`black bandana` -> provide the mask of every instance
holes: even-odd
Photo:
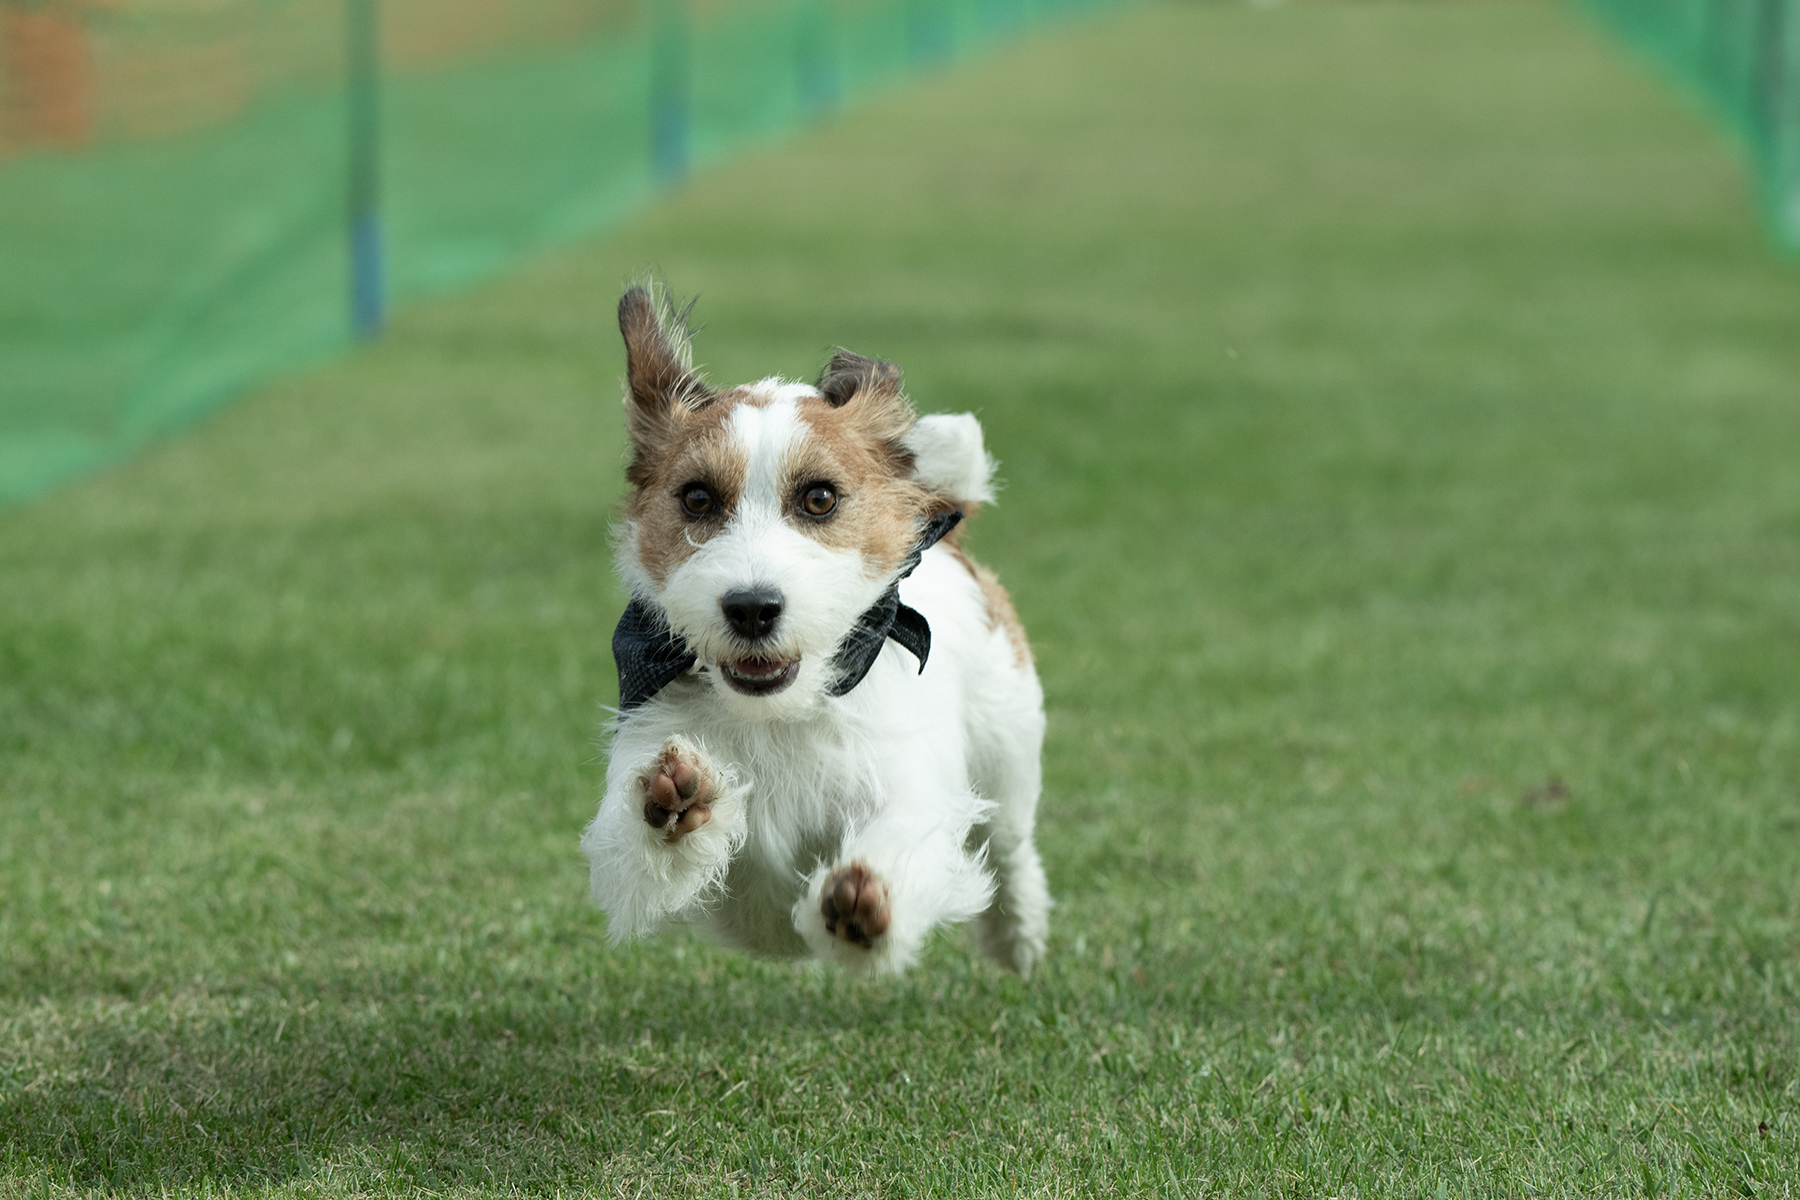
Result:
[[[832,659],[839,677],[829,694],[842,697],[865,678],[889,637],[916,656],[922,673],[929,655],[931,635],[925,616],[899,601],[898,583],[917,567],[925,550],[939,542],[963,517],[954,510],[929,520],[885,594],[860,616]],[[612,646],[619,677],[620,711],[626,712],[647,700],[694,666],[698,658],[670,629],[663,613],[635,597],[625,610],[613,634]]]

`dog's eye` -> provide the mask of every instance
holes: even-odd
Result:
[[[709,489],[700,485],[692,485],[684,490],[681,500],[682,506],[687,515],[697,518],[712,514],[717,502],[714,493]]]
[[[802,497],[801,506],[806,514],[813,517],[824,517],[833,512],[837,504],[837,494],[833,488],[824,484],[814,484],[806,489]]]

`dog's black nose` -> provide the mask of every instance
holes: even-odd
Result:
[[[759,588],[733,591],[721,598],[721,608],[727,622],[736,633],[747,640],[759,640],[772,634],[782,611],[782,595],[774,589]]]

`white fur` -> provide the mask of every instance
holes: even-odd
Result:
[[[793,526],[779,491],[781,455],[801,429],[794,404],[811,389],[765,380],[774,402],[734,410],[728,428],[748,453],[746,492],[727,522],[656,589],[636,564],[636,530],[624,530],[622,573],[641,597],[660,605],[700,659],[699,667],[614,724],[605,798],[583,841],[596,901],[607,911],[614,940],[640,936],[674,923],[692,924],[724,943],[769,956],[814,956],[859,970],[893,974],[911,965],[936,925],[975,919],[982,950],[1022,974],[1044,953],[1050,898],[1032,840],[1044,723],[1041,688],[1004,630],[990,621],[979,584],[947,548],[934,547],[901,586],[902,600],[926,615],[934,635],[927,668],[890,640],[862,684],[843,697],[829,697],[831,657],[854,621],[889,585],[859,553],[828,550]],[[780,587],[785,607],[775,638],[781,655],[801,658],[797,681],[773,697],[746,697],[723,685],[715,665],[731,644],[718,607],[721,594],[751,584]],[[645,772],[672,738],[707,760],[722,783],[709,821],[673,844],[643,819]],[[990,466],[973,416],[922,419],[915,447],[921,481],[961,500],[988,499]],[[855,861],[871,869],[887,887],[891,926],[866,949],[826,930],[822,891],[835,871]]]
[[[859,615],[878,599],[890,582],[873,574],[861,555],[830,551],[789,523],[786,497],[779,489],[783,452],[801,432],[795,398],[785,394],[765,407],[742,405],[733,412],[729,429],[748,451],[749,467],[743,496],[726,529],[706,542],[673,572],[652,599],[667,613],[671,628],[709,665],[730,656],[736,644],[719,611],[719,598],[733,589],[763,585],[778,587],[786,604],[770,656],[801,659],[801,676],[795,685],[771,697],[745,697],[714,680],[713,698],[740,719],[753,722],[794,718],[811,709],[834,679],[830,665],[834,650]]]
[[[980,423],[971,413],[928,415],[920,418],[906,439],[907,446],[915,456],[914,477],[926,486],[960,502],[990,503],[994,501],[993,475],[997,464],[986,454]]]
[[[615,755],[608,772],[608,799],[583,837],[583,848],[592,863],[590,883],[593,897],[610,915],[609,933],[615,943],[657,930],[681,908],[706,901],[708,889],[716,891],[733,854],[743,845],[748,831],[742,790],[727,768],[721,771],[724,787],[712,805],[712,820],[706,825],[672,845],[641,816],[647,796],[637,778],[617,778],[622,764]],[[711,761],[703,745],[686,738],[675,739]]]

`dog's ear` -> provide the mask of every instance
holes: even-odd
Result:
[[[903,441],[913,457],[912,479],[923,487],[952,501],[966,512],[972,512],[974,505],[993,502],[995,497],[994,474],[997,463],[986,453],[981,425],[971,413],[931,414],[919,418]]]
[[[712,401],[716,396],[692,366],[686,320],[693,304],[679,310],[644,286],[635,286],[624,292],[619,305],[619,322],[627,353],[628,388],[626,402],[629,430],[639,455],[667,435],[682,410],[693,411]]]
[[[840,348],[824,368],[816,387],[833,407],[840,407],[860,395],[891,401],[900,398],[902,373],[895,364],[865,357]]]
[[[902,371],[893,363],[867,358],[839,348],[828,363],[815,385],[828,404],[883,450],[896,476],[903,478],[911,474],[914,456],[904,440],[916,421],[916,414],[901,389]]]

